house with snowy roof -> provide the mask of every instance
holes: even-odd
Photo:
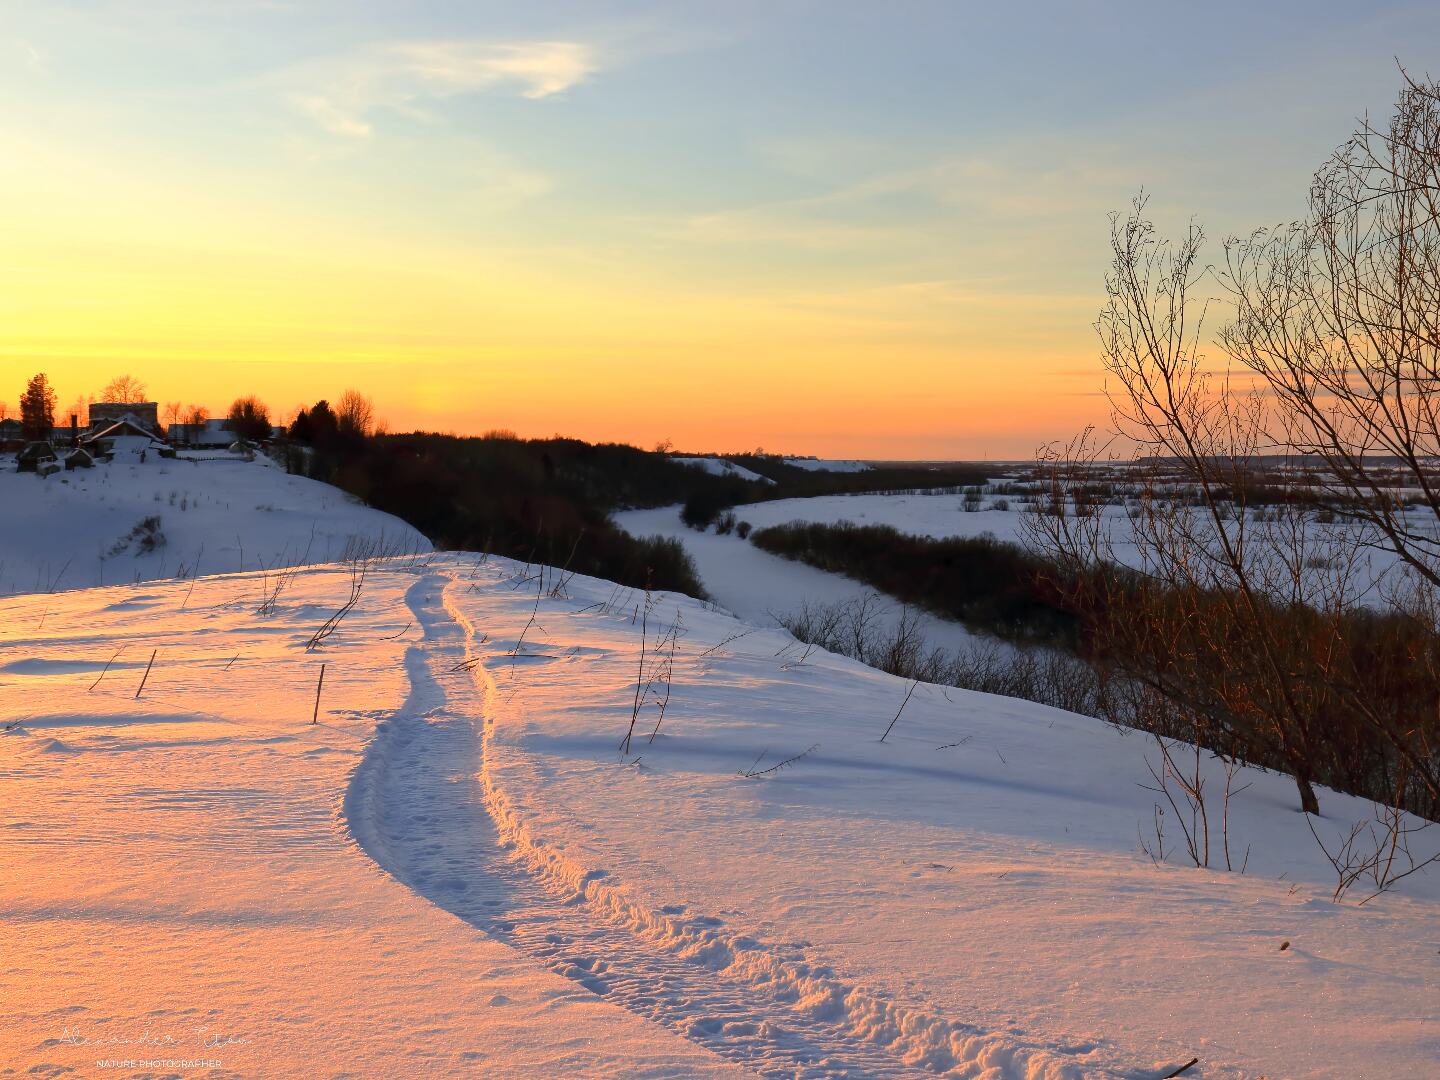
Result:
[[[158,404],[154,402],[95,402],[88,405],[89,431],[94,432],[121,420],[127,420],[144,429],[149,435],[160,436],[162,431],[158,416]]]
[[[57,462],[57,456],[55,451],[48,441],[32,441],[25,446],[17,456],[17,470],[21,472],[44,472],[46,466]]]
[[[222,418],[215,418],[196,424],[171,424],[168,433],[168,439],[172,445],[204,449],[228,449],[236,443],[239,437],[228,428],[229,420]]]
[[[144,461],[150,456],[173,456],[173,450],[139,421],[128,416],[97,428],[92,428],[79,438],[79,445],[96,457],[107,459],[113,458],[116,454]]]

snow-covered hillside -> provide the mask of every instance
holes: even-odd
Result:
[[[671,595],[645,596],[589,579],[525,578],[507,561],[434,555],[371,566],[354,610],[313,650],[306,641],[352,595],[353,573],[342,565],[296,572],[267,616],[265,579],[249,574],[0,600],[0,865],[2,1060],[22,1073],[89,1075],[97,1059],[210,1058],[216,1075],[692,1076],[738,1070],[772,1076],[1156,1077],[1198,1055],[1189,1077],[1384,1077],[1428,1075],[1440,1036],[1440,879],[1414,878],[1363,906],[1330,902],[1330,877],[1282,776],[1245,772],[1230,808],[1230,845],[1249,854],[1245,874],[1149,860],[1136,847],[1155,817],[1146,739],[1034,704],[902,682]],[[1327,832],[1369,813],[1363,802],[1322,791]],[[310,724],[321,663],[326,666],[317,724]]]
[[[355,543],[399,551],[427,551],[431,544],[399,518],[369,508],[330,485],[291,475],[263,456],[253,461],[221,454],[187,455],[166,461],[152,454],[144,464],[132,457],[46,477],[16,472],[13,456],[0,456],[0,594],[38,592],[337,560]],[[163,544],[153,545],[136,526],[156,515]]]
[[[723,458],[711,457],[674,457],[672,460],[679,464],[698,469],[716,476],[730,476],[749,481],[757,481],[769,484],[774,482],[770,479]]]

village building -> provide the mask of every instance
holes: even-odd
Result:
[[[128,403],[106,402],[95,402],[88,405],[89,427],[90,432],[106,427],[118,421],[128,419],[151,435],[158,436],[163,434],[158,415],[158,402],[134,402]]]
[[[79,438],[80,447],[95,456],[107,460],[117,454],[142,460],[151,455],[166,457],[174,455],[174,450],[134,419],[126,417],[97,429],[92,429]]]
[[[41,466],[48,463],[55,463],[57,459],[56,451],[48,442],[40,441],[33,441],[24,446],[17,456],[17,471],[24,472],[41,472]]]
[[[171,424],[168,430],[168,438],[172,445],[204,449],[228,449],[237,442],[238,436],[228,428],[228,420],[221,418],[207,420],[199,424]]]

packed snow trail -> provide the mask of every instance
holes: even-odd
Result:
[[[360,842],[382,867],[433,902],[608,1000],[665,1026],[724,1057],[772,1077],[923,1076],[883,1051],[777,1001],[758,1000],[753,992],[694,961],[655,946],[571,896],[560,895],[510,856],[487,809],[478,770],[482,759],[479,695],[466,667],[466,631],[443,606],[444,577],[429,576],[418,581],[407,596],[425,643],[410,649],[405,660],[413,688],[404,709],[381,725],[347,798],[347,812]]]
[[[385,870],[438,905],[604,998],[766,1077],[921,1076],[942,1072],[1000,1080],[1080,1077],[1080,1069],[1059,1055],[901,1006],[841,983],[833,972],[792,949],[774,949],[742,936],[725,936],[723,920],[668,907],[653,912],[640,907],[602,871],[577,868],[530,836],[484,768],[494,689],[475,630],[445,591],[459,586],[445,575],[427,575],[406,594],[424,640],[405,655],[411,691],[403,708],[381,724],[346,796],[346,812],[358,841]]]

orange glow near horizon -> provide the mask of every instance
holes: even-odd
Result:
[[[0,395],[12,410],[29,375],[47,372],[62,410],[124,372],[144,380],[153,400],[201,404],[216,414],[237,396],[256,393],[282,421],[297,408],[352,388],[371,396],[392,431],[429,430],[474,434],[497,428],[652,446],[663,440],[696,452],[753,449],[826,456],[918,459],[1023,456],[1097,418],[1098,373],[1089,327],[1098,299],[1009,281],[893,280],[871,273],[865,239],[835,257],[809,251],[796,269],[768,267],[764,236],[737,250],[730,237],[753,225],[730,223],[716,245],[656,232],[632,250],[577,236],[572,244],[550,237],[542,220],[502,244],[450,237],[448,216],[430,220],[410,192],[394,193],[416,217],[394,219],[369,211],[392,195],[370,192],[358,208],[333,200],[334,175],[300,177],[292,186],[252,191],[274,178],[238,176],[133,149],[96,132],[97,145],[58,142],[34,131],[9,132],[24,162],[2,181],[0,270],[0,351],[9,378]],[[608,227],[599,211],[576,227]]]
[[[637,276],[626,282],[550,272],[465,255],[359,247],[351,255],[316,239],[302,250],[326,250],[325,257],[297,254],[278,239],[212,251],[130,241],[57,243],[36,237],[30,244],[12,244],[0,306],[9,384],[0,393],[12,410],[26,379],[37,370],[48,374],[62,410],[123,372],[143,379],[153,400],[202,404],[217,414],[236,396],[255,392],[281,420],[298,407],[354,387],[373,398],[392,431],[431,430],[473,434],[496,428],[652,445],[664,439],[690,451],[765,449],[826,456],[920,458],[1021,456],[1094,418],[1092,359],[1071,346],[1070,320],[1087,334],[1085,305],[1073,302],[1046,327],[1023,323],[1015,298],[950,296],[943,291],[876,290],[794,297],[692,292]]]

